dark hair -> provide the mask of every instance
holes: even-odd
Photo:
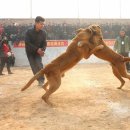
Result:
[[[43,17],[39,16],[38,15],[35,19],[35,22],[44,22],[45,20]]]

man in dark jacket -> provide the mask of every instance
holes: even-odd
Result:
[[[46,38],[46,32],[43,30],[41,29],[43,28],[45,23],[45,19],[39,16],[38,15],[35,19],[35,24],[33,28],[27,30],[25,37],[25,48],[28,60],[30,64],[33,74],[35,74],[43,68],[42,57],[43,55],[44,57],[44,53],[47,45]],[[37,79],[39,83],[39,86],[42,86],[44,82],[44,76]]]

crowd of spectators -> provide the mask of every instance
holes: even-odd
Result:
[[[72,39],[75,35],[75,31],[80,28],[84,28],[90,25],[91,24],[80,24],[82,23],[75,24],[63,23],[59,24],[53,23],[46,23],[45,28],[45,29],[47,33],[47,40],[67,40]],[[4,35],[4,36],[6,35],[11,42],[12,40],[12,43],[22,41],[24,40],[25,33],[28,28],[32,26],[32,24],[22,24],[22,25],[15,23],[9,25],[3,24],[0,25],[0,36]],[[130,35],[130,24],[127,24],[123,25],[119,23],[105,23],[101,24],[98,24],[101,26],[103,33],[104,40],[105,39],[115,39],[118,35],[118,33],[122,27],[126,29],[126,33],[129,37]]]

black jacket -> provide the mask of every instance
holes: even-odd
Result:
[[[46,36],[46,32],[42,30],[41,29],[38,33],[35,29],[35,25],[33,28],[27,30],[25,37],[25,47],[27,54],[37,54],[38,47],[39,48],[41,48],[45,51],[47,45]]]

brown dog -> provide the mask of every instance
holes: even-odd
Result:
[[[123,78],[123,77],[126,78],[130,79],[130,75],[127,74],[126,69],[125,62],[129,62],[130,60],[130,58],[128,57],[124,57],[121,55],[117,53],[107,46],[103,40],[101,28],[97,25],[92,25],[87,28],[91,29],[92,33],[93,33],[91,38],[90,41],[91,43],[95,43],[93,44],[89,44],[91,45],[91,49],[95,48],[95,45],[98,44],[102,44],[103,46],[100,50],[96,51],[93,52],[96,57],[100,58],[109,62],[110,62],[112,67],[113,73],[120,81],[121,83],[120,87],[117,88],[120,89],[121,89],[125,83],[124,79]]]
[[[48,99],[51,94],[53,93],[60,87],[61,83],[61,76],[65,74],[64,73],[75,65],[83,58],[88,58],[91,54],[90,48],[89,48],[88,44],[83,44],[85,45],[79,46],[81,45],[77,43],[80,41],[86,42],[88,43],[90,36],[91,38],[91,33],[92,33],[90,29],[84,29],[84,31],[81,30],[83,29],[79,29],[77,33],[78,33],[72,41],[70,45],[68,47],[66,51],[47,65],[32,78],[21,90],[22,91],[23,91],[31,85],[33,81],[37,79],[39,76],[44,75],[46,76],[47,81],[43,87],[46,91],[46,92],[42,97],[42,98],[47,104],[51,105],[51,104]],[[93,50],[97,51],[98,49],[98,47]],[[49,84],[49,89],[46,89],[46,88]]]

